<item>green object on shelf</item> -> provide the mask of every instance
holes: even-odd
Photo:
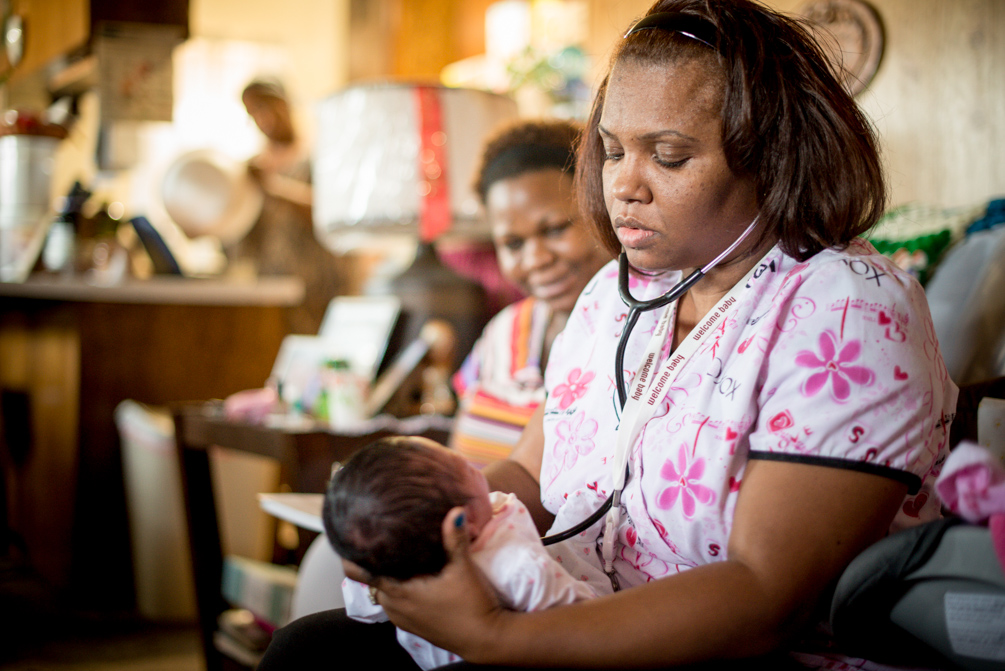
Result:
[[[879,252],[893,260],[899,267],[915,276],[922,285],[927,282],[944,252],[952,242],[952,233],[948,228],[936,232],[917,236],[912,238],[894,239],[873,238],[869,240]]]

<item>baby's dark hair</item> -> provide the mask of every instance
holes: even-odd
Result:
[[[405,580],[418,575],[436,575],[448,560],[443,545],[441,526],[448,511],[469,501],[457,465],[445,459],[432,448],[408,437],[388,437],[371,443],[355,454],[334,474],[327,485],[323,509],[323,523],[328,539],[339,556],[356,564],[373,575]]]

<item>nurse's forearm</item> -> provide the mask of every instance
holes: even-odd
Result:
[[[456,650],[468,661],[482,664],[617,668],[678,665],[716,659],[741,658],[765,654],[779,645],[794,622],[786,622],[792,611],[760,588],[754,575],[742,565],[728,561],[696,569],[607,597],[534,613],[500,612],[492,630],[472,649]]]
[[[526,615],[497,610],[482,624],[471,618],[471,636],[456,651],[469,661],[507,665],[546,665],[628,667],[684,664],[702,660],[749,657],[770,652],[807,622],[821,595],[855,556],[886,533],[908,489],[904,484],[877,475],[836,468],[785,462],[753,461],[748,464],[736,508],[725,561],[702,566],[602,598]]]

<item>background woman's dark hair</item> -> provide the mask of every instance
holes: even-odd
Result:
[[[660,0],[646,13],[681,12],[701,17],[715,25],[718,37],[718,61],[724,73],[725,88],[722,112],[723,144],[727,163],[734,173],[754,179],[760,212],[761,236],[778,235],[783,251],[802,261],[827,247],[842,247],[872,227],[883,213],[887,194],[873,127],[832,73],[821,48],[803,24],[747,0]],[[605,78],[595,99],[580,148],[576,179],[581,212],[592,222],[605,246],[616,255],[622,249],[612,230],[603,196],[602,173],[604,150],[597,130],[609,81]],[[691,58],[710,58],[713,52],[695,40],[665,30],[649,29],[634,34],[620,42],[610,62],[629,60],[668,64]]]
[[[495,182],[528,172],[549,168],[556,168],[570,173],[576,167],[576,147],[583,127],[575,121],[552,119],[547,120],[523,120],[508,124],[494,132],[483,149],[480,166],[476,174],[474,188],[484,205],[490,188]]]
[[[447,560],[442,540],[441,523],[451,508],[466,505],[468,498],[462,487],[457,467],[430,448],[406,437],[392,437],[379,440],[356,453],[333,476],[327,485],[322,516],[326,535],[338,555],[356,564],[376,576],[384,576],[403,580],[419,575],[439,574]]]

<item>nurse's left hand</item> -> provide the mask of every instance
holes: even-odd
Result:
[[[394,624],[468,660],[492,638],[494,629],[510,612],[503,608],[490,584],[470,558],[468,534],[464,526],[463,507],[458,507],[451,510],[444,519],[442,531],[448,562],[439,575],[418,577],[403,582],[381,577],[365,581],[377,588],[376,598]]]

